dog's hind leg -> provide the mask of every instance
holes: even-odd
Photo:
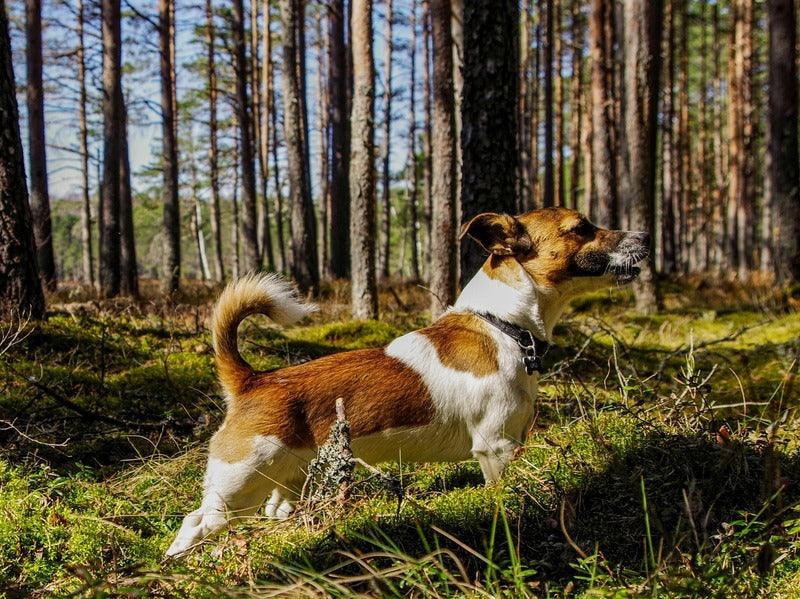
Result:
[[[166,556],[174,556],[184,553],[206,537],[217,532],[230,522],[252,516],[263,503],[270,489],[282,489],[287,479],[294,477],[299,461],[278,439],[261,437],[253,440],[253,451],[244,459],[233,462],[225,461],[215,450],[213,442],[205,478],[203,499],[200,508],[186,516],[177,537],[167,551]]]

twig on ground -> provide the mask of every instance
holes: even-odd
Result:
[[[32,377],[21,374],[8,364],[5,364],[6,369],[19,379],[24,380],[39,391],[50,398],[63,407],[75,412],[88,419],[126,428],[160,430],[166,427],[180,427],[185,425],[169,420],[164,420],[160,422],[141,422],[118,418],[90,410],[64,396],[56,390]]]

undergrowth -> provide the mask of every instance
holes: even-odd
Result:
[[[200,501],[205,442],[221,421],[223,406],[216,385],[206,323],[209,292],[194,303],[106,305],[88,302],[56,304],[45,324],[27,330],[0,358],[0,587],[8,596],[51,595],[253,596],[282,592],[297,596],[553,596],[574,593],[589,596],[794,596],[800,585],[800,544],[797,359],[800,352],[800,315],[762,300],[726,306],[712,291],[675,287],[662,314],[646,318],[634,315],[626,292],[596,294],[577,302],[556,333],[559,346],[548,355],[549,370],[540,383],[539,414],[528,441],[498,485],[484,486],[477,464],[381,465],[379,471],[359,470],[344,505],[301,506],[292,519],[278,523],[259,517],[234,528],[175,563],[161,560],[184,515]],[[352,323],[343,319],[341,289],[327,289],[320,317],[284,331],[256,318],[243,327],[242,349],[254,366],[267,370],[347,349],[379,346],[424,323],[424,292],[406,287],[383,295],[384,322]]]

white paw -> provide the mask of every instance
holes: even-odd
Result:
[[[274,517],[279,520],[284,520],[288,518],[294,510],[294,506],[289,500],[284,499],[280,504],[275,511]]]

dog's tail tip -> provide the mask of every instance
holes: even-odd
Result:
[[[252,373],[252,369],[239,353],[237,339],[237,330],[240,323],[249,316],[262,313],[278,324],[285,326],[292,324],[311,314],[318,309],[314,304],[304,303],[296,294],[290,282],[275,273],[251,273],[229,283],[223,291],[216,304],[212,318],[212,328],[213,342],[219,374],[223,386],[230,395],[235,395],[240,383]]]

